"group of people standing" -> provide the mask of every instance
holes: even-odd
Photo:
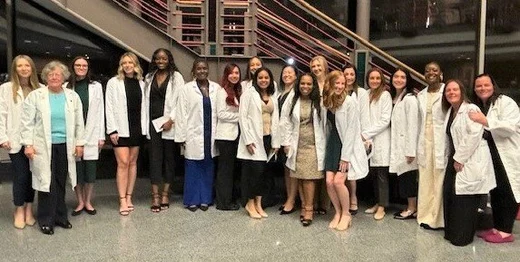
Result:
[[[441,68],[435,61],[425,66],[426,88],[418,93],[411,89],[409,72],[401,68],[395,69],[388,84],[381,69],[373,68],[366,73],[367,90],[358,86],[356,67],[347,64],[342,71],[329,71],[326,59],[322,56],[315,57],[309,62],[310,73],[303,73],[293,65],[284,66],[278,83],[259,57],[250,58],[244,82],[238,64],[227,64],[218,84],[208,79],[208,62],[200,59],[194,61],[189,82],[185,83],[169,50],[160,48],[154,52],[148,72],[145,76],[136,55],[130,52],[122,54],[116,76],[108,81],[104,97],[101,83],[91,80],[89,58],[77,56],[69,69],[59,61],[52,61],[40,72],[45,86],[38,83],[35,66],[29,57],[20,55],[13,60],[11,81],[0,87],[0,145],[9,151],[14,171],[13,193],[15,206],[14,227],[21,228],[38,223],[43,234],[53,234],[55,226],[71,228],[64,199],[67,176],[75,190],[78,204],[70,215],[97,214],[91,201],[99,153],[108,134],[117,162],[117,183],[120,216],[127,216],[135,209],[132,198],[137,172],[137,157],[144,138],[149,141],[151,193],[151,212],[158,213],[170,207],[169,194],[176,164],[176,154],[184,153],[185,169],[183,205],[190,211],[206,210],[214,203],[219,210],[239,210],[235,188],[239,187],[246,211],[252,219],[268,218],[262,203],[273,175],[267,164],[274,161],[283,162],[287,200],[279,209],[281,216],[295,212],[298,198],[301,204],[300,221],[303,226],[311,226],[315,214],[326,214],[331,202],[335,212],[328,228],[348,230],[358,209],[356,181],[369,176],[374,182],[375,204],[364,211],[378,220],[384,219],[389,202],[389,173],[397,173],[400,195],[408,201],[407,208],[394,214],[395,219],[416,219],[423,229],[445,229],[445,238],[455,245],[466,245],[472,242],[483,197],[490,193],[495,228],[477,234],[487,241],[497,243],[513,241],[512,229],[520,198],[520,168],[517,156],[520,152],[520,112],[517,104],[510,98],[500,93],[492,77],[486,73],[475,78],[472,105],[463,84],[457,80],[449,80],[443,85]],[[32,211],[35,190],[38,191],[38,218],[34,218]],[[235,184],[237,171],[241,173],[239,186]],[[217,171],[213,160],[219,155]]]

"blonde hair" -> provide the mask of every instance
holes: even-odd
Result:
[[[377,102],[382,94],[385,90],[385,82],[386,80],[384,75],[382,71],[378,68],[372,68],[367,72],[366,77],[366,82],[368,86],[370,75],[372,72],[376,72],[380,74],[381,81],[380,85],[375,89],[372,89],[369,85],[370,90],[369,95],[369,103],[376,102]]]
[[[343,72],[335,70],[329,73],[326,77],[323,92],[323,103],[326,108],[333,111],[340,107],[344,101],[347,97],[347,93],[346,86],[342,93],[338,95],[333,91],[336,80],[340,77],[344,77]]]
[[[138,57],[133,53],[131,52],[125,52],[121,57],[119,62],[119,66],[117,72],[117,78],[121,80],[125,79],[125,73],[122,66],[123,59],[126,57],[129,57],[135,65],[134,69],[134,73],[137,74],[133,77],[138,80],[142,80],[143,76],[143,71],[140,65]]]
[[[14,58],[11,66],[10,75],[10,81],[12,84],[12,91],[13,99],[14,103],[17,103],[17,92],[20,87],[20,80],[16,70],[17,64],[17,63],[20,59],[24,59],[27,60],[31,68],[31,74],[29,77],[29,85],[31,89],[31,91],[36,89],[40,87],[38,80],[36,69],[35,65],[33,61],[29,56],[25,55],[19,55]]]
[[[325,57],[321,55],[317,55],[310,60],[309,64],[309,68],[313,67],[312,66],[312,63],[317,60],[321,63],[322,67],[323,67],[324,73],[326,76],[329,72],[328,63]]]

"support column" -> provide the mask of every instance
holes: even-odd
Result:
[[[371,0],[357,0],[356,19],[356,33],[367,40],[369,40],[370,32],[370,8]]]
[[[475,71],[476,75],[484,73],[485,65],[485,55],[486,33],[486,24],[487,4],[487,0],[480,0],[479,3],[478,14],[480,23],[477,24],[476,33],[476,56]]]
[[[6,55],[7,63],[7,72],[10,72],[11,66],[12,61],[15,56],[16,48],[16,5],[15,0],[6,0],[6,17],[7,23],[6,27],[7,31],[6,38],[6,45],[7,57]]]

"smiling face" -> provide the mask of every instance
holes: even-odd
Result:
[[[380,87],[382,82],[382,77],[380,73],[376,71],[373,71],[369,73],[368,81],[368,85],[372,91]]]
[[[440,67],[435,63],[430,63],[426,65],[424,74],[425,80],[430,86],[435,85],[441,82],[441,75],[442,73]]]
[[[315,76],[319,78],[320,77],[324,75],[324,67],[320,60],[318,59],[316,59],[311,62],[311,71]]]
[[[490,77],[485,75],[476,79],[474,89],[475,93],[480,100],[485,103],[487,102],[490,97],[494,94],[494,86],[492,81]]]
[[[336,95],[340,95],[345,91],[346,85],[345,86],[346,81],[344,76],[342,75],[335,79],[334,84],[334,88],[333,90]]]
[[[154,58],[154,61],[157,66],[158,69],[160,70],[164,70],[168,67],[169,61],[168,55],[163,51],[159,51]]]
[[[32,72],[32,69],[30,64],[29,61],[23,58],[19,58],[16,62],[16,72],[19,78],[27,79],[31,76]]]
[[[255,57],[251,59],[249,63],[249,71],[251,75],[254,75],[255,71],[262,67],[262,62],[257,58]]]
[[[346,85],[351,88],[354,84],[356,80],[356,76],[355,72],[353,68],[347,68],[343,71],[346,81]]]
[[[57,66],[54,70],[50,71],[47,75],[47,84],[49,88],[54,89],[56,90],[61,88],[61,87],[64,82],[64,77],[62,69],[58,67]]]
[[[405,88],[406,86],[407,81],[405,72],[399,70],[397,71],[396,71],[392,77],[392,84],[395,88],[397,90],[401,90]]]
[[[445,93],[445,97],[448,102],[453,106],[460,105],[462,102],[462,95],[460,87],[458,83],[454,82],[450,82],[445,88],[446,88]]]
[[[193,74],[196,79],[196,80],[201,81],[207,80],[208,74],[209,72],[207,63],[203,61],[200,61],[195,65]]]
[[[286,86],[290,86],[291,85],[295,82],[296,78],[296,73],[293,67],[289,66],[287,67],[285,67],[282,72],[282,78],[283,82]]]
[[[73,65],[75,74],[78,79],[82,79],[85,78],[88,72],[89,66],[88,68],[88,63],[85,59],[81,58],[80,58],[76,60]]]
[[[299,84],[299,90],[302,96],[304,97],[308,97],[312,91],[313,87],[313,81],[312,77],[308,75],[305,75],[301,77]]]
[[[125,75],[131,77],[135,72],[135,64],[132,58],[128,56],[126,56],[121,59],[121,65]]]
[[[240,80],[240,72],[238,67],[234,67],[233,69],[227,77],[227,79],[230,83],[235,84]]]
[[[264,90],[268,88],[271,80],[269,75],[267,71],[263,70],[264,71],[259,72],[257,76],[257,84],[260,89]]]

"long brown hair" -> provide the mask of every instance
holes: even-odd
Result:
[[[29,56],[25,55],[18,55],[13,59],[10,72],[10,81],[12,85],[12,91],[13,99],[14,103],[17,103],[17,92],[19,88],[21,88],[20,84],[20,80],[16,70],[18,60],[23,59],[27,60],[31,68],[31,74],[29,77],[29,85],[32,91],[38,88],[39,88],[39,84],[35,65],[33,61]]]
[[[375,72],[379,73],[381,79],[381,83],[376,89],[372,89],[369,85],[370,90],[369,97],[369,103],[376,102],[377,102],[382,94],[385,90],[385,78],[383,73],[379,68],[375,68],[373,67],[367,72],[366,77],[366,82],[368,86],[369,80],[369,79],[371,72]]]
[[[326,108],[333,111],[340,107],[346,98],[347,96],[346,85],[343,92],[339,95],[335,94],[334,90],[334,85],[339,77],[344,77],[343,72],[336,70],[334,70],[327,75],[326,78],[323,90],[323,103]]]
[[[221,82],[221,85],[227,93],[226,102],[227,105],[238,107],[238,105],[235,101],[235,97],[239,102],[241,91],[241,83],[240,85],[241,74],[240,69],[237,64],[231,63],[225,67]],[[229,82],[228,77],[232,72],[235,68],[237,68],[239,73],[239,81],[235,84]]]

